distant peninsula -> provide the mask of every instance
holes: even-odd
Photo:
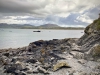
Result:
[[[73,29],[78,30],[83,30],[85,28],[81,27],[62,27],[58,25],[54,24],[46,24],[38,26],[27,24],[22,24],[24,25],[20,24],[10,24],[4,23],[0,23],[0,28],[7,28],[20,29],[60,29],[71,30],[75,30]]]

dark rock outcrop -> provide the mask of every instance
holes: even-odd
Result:
[[[93,23],[92,23],[88,26],[86,27],[84,31],[85,33],[84,34],[77,42],[78,45],[81,46],[80,51],[84,52],[87,57],[85,58],[87,58],[91,57],[89,58],[93,57],[93,59],[96,55],[96,58],[97,56],[96,61],[97,59],[98,58],[100,58],[100,46],[99,48],[100,44],[100,18],[98,18],[98,19],[93,21]],[[94,59],[94,60],[95,60],[95,59]]]

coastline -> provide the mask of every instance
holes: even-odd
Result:
[[[34,75],[67,75],[100,75],[100,18],[96,19],[98,20],[94,20],[94,22],[85,28],[84,33],[84,35],[78,39],[76,38],[59,39],[47,40],[49,41],[44,40],[40,40],[33,42],[32,42],[26,47],[25,47],[14,49],[1,50],[0,55],[0,74],[5,75]]]
[[[12,49],[14,48],[6,49],[2,49],[0,52],[0,60],[3,62],[0,62],[1,70],[7,74],[12,73],[10,74],[17,75],[28,75],[32,74],[39,75],[45,75],[43,74],[50,75],[61,75],[72,74],[82,75],[84,74],[88,75],[93,74],[99,74],[100,72],[100,71],[97,71],[100,63],[99,62],[99,61],[90,60],[85,58],[84,52],[81,52],[80,49],[81,46],[78,45],[77,42],[79,39],[77,38],[69,38],[65,39],[55,39],[46,41],[42,40],[39,40],[31,43],[27,46],[19,48]],[[88,69],[90,70],[86,70],[86,68]],[[92,64],[92,68],[91,66]],[[3,68],[4,66],[4,70]],[[11,67],[8,67],[9,66]]]

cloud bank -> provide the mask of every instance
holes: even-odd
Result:
[[[100,1],[98,0],[83,0],[85,1],[81,0],[0,0],[0,23],[6,23],[13,24],[11,23],[18,24],[27,24],[38,25],[50,23],[57,24],[61,26],[81,26],[85,27],[86,26],[90,23],[95,19],[98,18],[98,14],[100,13]]]

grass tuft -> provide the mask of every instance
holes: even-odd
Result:
[[[99,45],[95,47],[93,51],[93,56],[100,56],[100,45]]]

